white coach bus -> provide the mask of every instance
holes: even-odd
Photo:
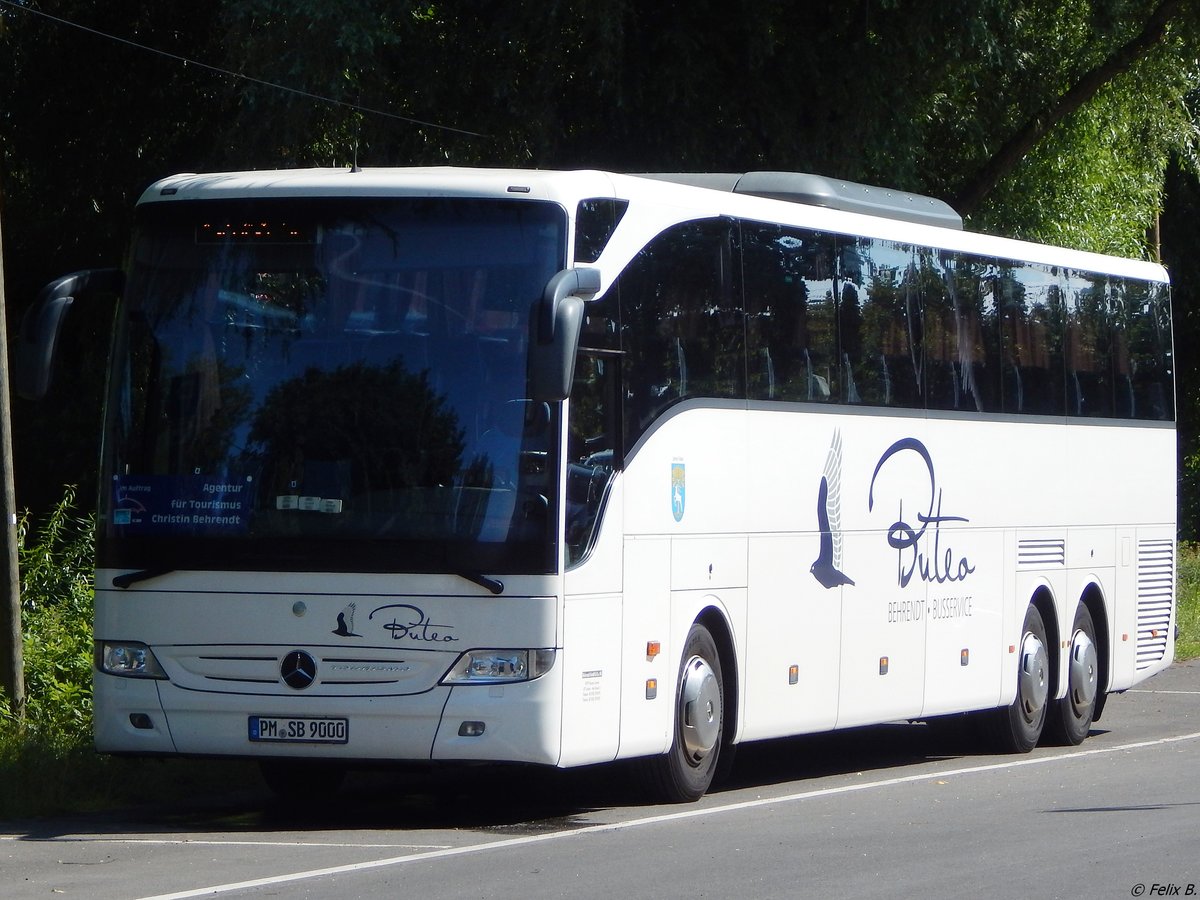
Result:
[[[126,268],[78,273],[49,286],[23,329],[23,393],[44,394],[60,319],[74,298],[102,291],[120,294],[103,441],[95,616],[95,743],[100,752],[254,757],[281,790],[308,766],[379,761],[506,761],[566,767],[637,757],[654,794],[673,801],[699,798],[741,742],[898,720],[974,712],[1009,751],[1084,739],[1109,693],[1123,691],[1168,665],[1173,657],[1176,499],[1173,365],[1167,276],[1160,266],[964,232],[953,210],[929,198],[797,174],[651,175],[432,168],[178,175],[144,193]]]

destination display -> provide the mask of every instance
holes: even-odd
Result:
[[[129,534],[155,534],[189,532],[243,532],[247,530],[253,505],[256,486],[252,476],[229,477],[194,474],[189,475],[118,475],[113,478],[112,525]]]

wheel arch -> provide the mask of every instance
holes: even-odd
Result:
[[[1053,686],[1052,697],[1057,695],[1060,687],[1060,678],[1063,671],[1059,619],[1053,594],[1049,586],[1042,584],[1037,587],[1028,603],[1036,608],[1041,616],[1046,633],[1048,663],[1050,667],[1050,676],[1049,683]]]
[[[1111,681],[1112,667],[1112,637],[1111,626],[1102,588],[1094,580],[1086,585],[1078,603],[1087,609],[1092,619],[1095,640],[1099,665],[1098,690],[1096,708],[1093,721],[1099,720],[1104,706],[1104,699]],[[1068,644],[1073,635],[1067,637]],[[1072,622],[1074,617],[1072,610]]]
[[[696,623],[704,626],[710,633],[718,650],[724,694],[723,699],[723,726],[727,744],[737,743],[740,706],[740,691],[741,681],[736,650],[731,628],[723,611],[716,606],[710,605],[701,611],[696,618]]]

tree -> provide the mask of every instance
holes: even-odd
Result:
[[[213,139],[225,118],[230,95],[227,81],[174,60],[9,5],[0,7],[0,172],[7,201],[4,239],[11,329],[19,326],[21,315],[43,283],[74,270],[120,264],[131,225],[133,204],[149,182],[170,172],[208,169]],[[94,503],[102,399],[112,310],[108,304],[76,304],[60,355],[61,366],[51,399],[37,407],[18,401],[14,409],[18,504],[42,511],[62,496],[62,484],[77,484],[85,505]],[[80,0],[56,3],[56,17],[181,55],[203,55],[214,32],[211,5],[174,3],[149,6],[128,0],[97,5]]]
[[[54,15],[121,38],[116,42],[8,4],[0,5],[0,150],[9,202],[10,298],[31,298],[38,285],[68,270],[119,261],[135,197],[155,178],[178,171],[309,165],[440,164],[610,168],[628,171],[773,169],[811,171],[962,200],[972,227],[1095,250],[1146,255],[1146,231],[1161,208],[1164,168],[1172,153],[1189,160],[1195,129],[1181,98],[1199,82],[1200,13],[1195,0],[761,0],[609,0],[391,3],[384,0],[228,0],[196,5],[170,0],[151,7],[122,0],[99,7],[81,0],[59,0]],[[97,310],[75,339],[71,396],[17,418],[19,489],[29,502],[48,503],[63,482],[89,482],[98,429],[77,427],[97,420],[108,312]]]
[[[1200,182],[1193,169],[1177,161],[1168,169],[1162,226],[1163,256],[1173,279],[1172,299],[1175,343],[1178,348],[1193,348],[1200,345],[1200,237],[1195,226],[1200,210]],[[1191,352],[1177,353],[1175,357],[1176,394],[1180,483],[1179,500],[1179,534],[1185,539],[1195,541],[1200,535],[1200,394],[1200,360]]]
[[[1001,180],[1015,169],[1052,130],[1094,98],[1115,79],[1131,69],[1166,39],[1169,25],[1183,14],[1184,0],[1160,0],[1132,37],[1119,43],[1097,64],[1083,71],[1067,90],[1055,97],[1048,105],[1034,111],[991,155],[979,169],[959,190],[956,196],[956,208],[964,215],[972,214]]]

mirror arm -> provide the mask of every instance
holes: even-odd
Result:
[[[545,288],[540,309],[539,334],[538,341],[546,345],[554,340],[560,305],[568,297],[577,297],[583,295],[593,295],[599,292],[601,284],[600,270],[592,268],[568,268],[559,272],[550,279]]]
[[[60,332],[65,316],[75,299],[91,293],[121,293],[124,283],[124,273],[118,269],[98,269],[77,272],[55,280],[44,287],[36,300],[23,317],[14,353],[13,388],[18,395],[33,400],[41,400],[48,390]]]
[[[585,314],[583,295],[594,295],[599,292],[601,284],[600,270],[591,268],[569,268],[559,272],[548,281],[536,313],[537,319],[536,339],[530,344],[530,392],[533,399],[542,402],[562,401],[569,396],[573,377],[578,342]]]

